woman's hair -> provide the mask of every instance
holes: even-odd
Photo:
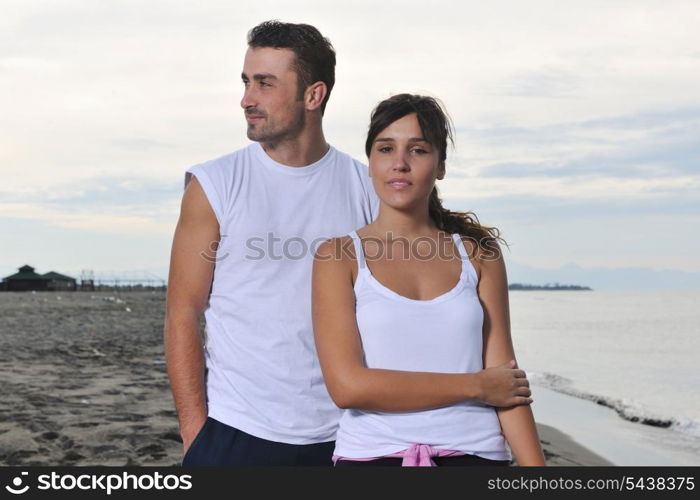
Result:
[[[366,153],[369,158],[374,141],[380,132],[397,120],[412,113],[416,113],[418,122],[425,140],[439,151],[439,160],[444,163],[446,159],[448,142],[454,146],[454,134],[451,120],[437,99],[426,96],[407,94],[397,94],[379,103],[372,113],[365,146]],[[429,215],[439,230],[450,233],[457,233],[471,238],[481,246],[486,245],[490,241],[498,240],[507,245],[506,241],[500,236],[500,231],[496,228],[481,225],[473,212],[459,212],[449,210],[443,207],[438,191],[435,185],[429,199]]]

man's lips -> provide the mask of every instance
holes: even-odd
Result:
[[[251,121],[249,122],[260,120],[266,117],[265,113],[261,112],[256,109],[251,107],[244,110],[244,115],[245,113],[246,120]]]

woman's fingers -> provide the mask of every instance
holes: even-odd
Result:
[[[508,362],[506,365],[484,369],[480,374],[480,378],[482,386],[483,401],[490,405],[498,407],[510,407],[520,405],[524,405],[532,403],[530,385],[524,370],[507,367],[513,364]]]
[[[529,404],[532,402],[531,394],[532,395],[531,390],[529,386],[529,382],[525,376],[525,372],[521,370],[515,370],[519,373],[513,373],[517,377],[514,379],[516,387],[515,392],[515,397],[518,405]],[[520,373],[524,376],[519,377]]]
[[[531,394],[531,390],[527,387],[519,387],[516,393],[519,397],[520,396],[530,397],[532,393]]]

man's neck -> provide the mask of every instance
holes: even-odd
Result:
[[[265,152],[275,161],[281,164],[292,167],[302,167],[310,165],[318,161],[327,153],[329,146],[325,140],[322,130],[320,128],[313,133],[303,134],[289,140],[283,140],[275,143],[269,142],[262,142],[260,143]]]

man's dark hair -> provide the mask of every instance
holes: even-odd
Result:
[[[336,61],[335,52],[329,40],[322,35],[315,27],[307,24],[293,24],[272,20],[261,23],[248,32],[248,45],[252,48],[261,48],[266,47],[291,49],[296,55],[295,68],[298,75],[299,93],[301,98],[306,88],[313,83],[321,81],[326,84],[328,91],[321,105],[321,113],[323,114],[329,97],[335,81],[335,67]]]

